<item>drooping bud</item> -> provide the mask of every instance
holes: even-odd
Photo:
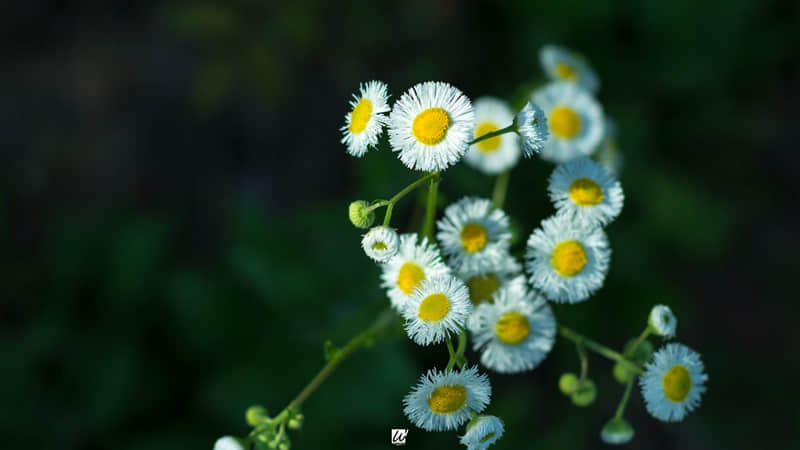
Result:
[[[359,200],[352,202],[349,206],[349,218],[352,224],[358,228],[369,228],[374,222],[375,216],[373,211],[369,210],[369,203],[363,200]]]
[[[609,444],[624,444],[630,441],[634,435],[634,428],[626,421],[621,417],[619,418],[615,418],[609,421],[601,430],[601,440]]]
[[[248,408],[246,412],[246,420],[249,425],[254,427],[259,425],[265,422],[268,418],[267,410],[263,407],[259,405],[255,405]]]
[[[596,398],[597,392],[594,382],[588,378],[584,380],[583,384],[578,387],[577,390],[572,393],[571,397],[573,404],[583,407],[591,405]]]
[[[578,386],[579,378],[575,374],[571,373],[564,373],[559,380],[559,387],[562,393],[566,395],[570,395],[574,393]]]

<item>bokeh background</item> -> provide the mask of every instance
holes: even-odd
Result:
[[[625,415],[637,430],[630,449],[797,448],[800,428],[796,278],[798,238],[800,64],[798,60],[800,3],[740,0],[492,2],[420,1],[310,1],[52,2],[33,0],[0,5],[0,367],[0,440],[3,449],[210,449],[219,435],[245,435],[244,409],[257,402],[277,413],[323,364],[322,342],[343,343],[388,303],[378,285],[379,270],[359,249],[360,232],[350,225],[345,211],[350,200],[387,197],[415,178],[385,146],[359,160],[346,155],[338,130],[360,80],[386,80],[395,99],[417,81],[445,79],[475,98],[489,93],[517,104],[543,79],[537,52],[544,43],[559,43],[584,53],[603,81],[598,97],[618,125],[627,205],[608,231],[614,254],[606,285],[589,303],[554,307],[559,320],[617,348],[639,331],[652,304],[669,303],[679,318],[678,340],[701,352],[711,378],[701,407],[680,424],[664,424],[647,415],[637,389]],[[306,402],[304,430],[292,434],[294,449],[389,448],[389,428],[410,427],[407,448],[458,448],[456,433],[427,433],[408,425],[400,401],[422,372],[447,360],[445,347],[420,348],[395,330],[372,347],[355,354]],[[596,404],[581,410],[556,390],[559,374],[579,368],[573,345],[560,339],[548,359],[536,371],[514,376],[491,375],[494,393],[490,411],[505,419],[507,432],[495,449],[606,448],[597,435],[622,394],[607,361],[591,356],[590,373],[600,388]],[[506,208],[524,237],[553,210],[546,197],[546,179],[553,166],[536,158],[522,161],[513,173]],[[493,181],[462,164],[446,171],[440,189],[447,203],[465,194],[490,196]],[[413,218],[413,195],[397,207],[396,224],[402,228]]]

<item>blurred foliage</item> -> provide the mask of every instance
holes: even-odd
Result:
[[[3,17],[9,66],[1,77],[0,132],[0,245],[3,249],[0,312],[1,383],[0,432],[3,449],[145,449],[210,448],[218,435],[246,433],[243,413],[250,404],[263,403],[273,414],[283,407],[324,363],[323,341],[341,345],[387,304],[378,283],[379,269],[360,252],[360,233],[346,220],[349,201],[385,197],[415,179],[385,146],[361,159],[347,157],[338,137],[348,98],[363,79],[387,80],[394,99],[418,80],[448,80],[473,97],[489,93],[519,104],[541,79],[537,51],[543,43],[558,42],[583,52],[602,78],[599,99],[618,125],[627,205],[608,231],[614,255],[606,285],[590,303],[553,306],[558,319],[618,349],[641,329],[652,303],[668,303],[677,314],[679,340],[702,353],[710,378],[704,404],[681,424],[663,424],[648,416],[635,389],[626,416],[637,432],[628,449],[791,448],[800,441],[795,375],[800,367],[792,318],[799,312],[788,287],[795,268],[797,209],[793,208],[800,158],[796,151],[800,70],[797,59],[798,2],[594,1],[460,3],[447,0],[399,2],[283,2],[187,0],[159,4],[58,6],[35,1],[10,7]],[[413,346],[398,327],[389,338],[355,354],[305,403],[305,429],[293,435],[294,448],[387,448],[390,428],[409,427],[400,402],[420,373],[447,360],[445,348]],[[591,356],[590,372],[599,392],[594,406],[579,409],[557,390],[559,374],[579,369],[574,347],[560,339],[546,362],[530,374],[492,377],[494,393],[490,411],[505,419],[507,432],[494,448],[605,448],[598,436],[622,392],[608,362]],[[513,173],[506,208],[523,239],[552,211],[545,192],[550,164],[524,159]],[[441,189],[447,203],[467,194],[489,196],[493,182],[461,164],[445,172]],[[456,448],[456,433],[426,433],[412,427],[408,439],[410,448]],[[411,195],[396,208],[396,224],[403,228],[414,220],[415,198]]]

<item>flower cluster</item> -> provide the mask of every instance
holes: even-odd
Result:
[[[535,369],[546,359],[558,334],[575,342],[581,364],[581,375],[563,374],[558,386],[577,406],[591,405],[596,395],[595,383],[588,377],[587,349],[615,361],[613,376],[627,387],[615,415],[599,433],[603,442],[622,444],[633,438],[633,428],[621,417],[637,375],[649,414],[663,421],[678,421],[699,404],[707,380],[699,355],[682,344],[671,343],[654,353],[647,336],[675,337],[677,320],[667,305],[654,306],[642,334],[619,353],[558,324],[549,304],[586,302],[602,288],[611,264],[611,248],[605,230],[622,212],[624,195],[618,176],[622,161],[616,146],[616,130],[595,97],[600,82],[586,60],[564,48],[545,45],[539,56],[549,82],[530,94],[528,101],[516,114],[504,100],[481,96],[474,103],[460,90],[444,82],[422,82],[405,91],[390,108],[388,85],[374,80],[361,85],[345,118],[342,141],[350,155],[361,157],[377,146],[386,127],[389,146],[407,168],[426,173],[388,200],[351,202],[348,213],[351,221],[357,228],[371,228],[377,209],[386,207],[383,223],[368,230],[360,243],[365,254],[381,267],[380,283],[396,316],[401,316],[409,340],[422,347],[445,343],[450,357],[443,369],[429,368],[402,401],[404,412],[413,425],[428,431],[456,430],[467,425],[459,441],[471,450],[485,450],[506,432],[502,419],[482,414],[490,404],[492,390],[489,376],[467,361],[466,351],[469,340],[483,368],[501,374],[514,374]],[[546,188],[554,210],[526,239],[523,262],[514,258],[509,215],[502,209],[509,173],[522,157],[537,155],[555,165]],[[466,196],[446,206],[440,219],[435,220],[441,172],[462,160],[479,172],[497,177],[493,199]],[[390,225],[394,205],[413,189],[428,185],[425,219],[420,232],[400,234]],[[307,389],[277,417],[248,417],[262,443],[289,446],[283,427],[295,419]],[[326,344],[326,354],[334,365],[345,353]],[[225,437],[216,447],[235,448],[236,441]],[[362,340],[356,338],[345,348],[351,352]]]
[[[381,108],[362,116],[365,127],[351,126],[364,101],[386,106],[388,87],[376,81],[363,85],[382,95],[377,99],[363,86],[346,118],[343,141],[352,155],[361,156],[377,142],[357,135],[368,132],[370,138],[387,126],[390,148],[409,169],[429,172],[430,181],[437,182],[440,173],[463,158],[467,164],[486,175],[507,175],[521,157],[539,153],[542,159],[557,164],[549,179],[548,195],[556,211],[528,236],[523,265],[512,256],[509,218],[496,199],[465,197],[447,206],[436,225],[435,242],[430,239],[433,233],[396,235],[389,226],[394,199],[386,202],[387,214],[383,225],[368,231],[362,242],[365,253],[381,265],[381,279],[392,307],[403,317],[409,339],[423,346],[446,342],[451,355],[446,370],[430,369],[404,399],[405,413],[413,423],[424,430],[453,430],[469,422],[461,441],[471,449],[486,448],[505,431],[501,420],[493,416],[478,416],[488,405],[491,392],[488,376],[467,365],[462,343],[469,337],[483,367],[505,375],[535,369],[549,354],[559,329],[548,302],[577,303],[590,299],[603,285],[611,263],[611,248],[604,229],[621,214],[625,197],[618,176],[621,158],[616,148],[616,130],[595,97],[600,81],[585,59],[564,48],[550,45],[541,49],[540,58],[549,82],[533,92],[524,107],[515,114],[505,101],[485,95],[472,102],[462,91],[443,82],[418,83],[400,96],[386,119]],[[671,344],[654,354],[646,336],[651,333],[672,338],[677,320],[667,306],[657,305],[650,315],[645,334],[629,346],[615,368],[618,379],[630,384],[644,363],[641,385],[649,413],[663,421],[679,420],[700,401],[705,377],[698,355],[680,344]],[[595,395],[594,383],[583,372],[580,377],[569,374],[562,378],[562,389],[579,405],[591,404]],[[633,430],[618,413],[603,429],[600,438],[609,443],[625,443],[633,437]],[[454,351],[451,338],[459,337],[459,349]]]

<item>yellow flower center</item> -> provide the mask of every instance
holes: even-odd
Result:
[[[431,322],[431,321],[435,322],[444,318],[450,309],[450,303],[448,298],[442,293],[435,293],[424,298],[420,304],[418,312],[418,316],[421,320]]]
[[[681,365],[675,365],[665,374],[662,380],[663,389],[665,394],[668,399],[674,402],[682,402],[688,394],[691,388],[692,381],[689,373],[687,369]]]
[[[419,113],[414,120],[412,126],[412,131],[417,140],[427,145],[434,145],[442,141],[445,137],[450,124],[450,118],[447,112],[440,108],[436,107],[427,109]]]
[[[500,341],[506,344],[515,345],[523,341],[528,335],[530,331],[529,323],[526,317],[520,313],[516,312],[507,312],[497,321],[495,329],[495,334]]]
[[[492,273],[490,273],[482,276],[478,275],[473,277],[466,281],[472,303],[476,305],[483,301],[486,301],[493,304],[495,300],[491,297],[501,284],[499,277]]]
[[[562,242],[555,246],[551,256],[551,264],[556,271],[561,275],[567,277],[573,276],[580,272],[587,263],[587,257],[584,247],[578,241],[572,240],[568,240]]]
[[[492,438],[495,434],[494,432],[491,432],[489,433],[480,439],[480,442],[485,442]]]
[[[412,262],[406,262],[399,270],[398,276],[396,284],[398,288],[406,294],[410,294],[413,290],[421,281],[427,279],[423,270],[419,265]]]
[[[488,239],[488,233],[484,227],[476,223],[468,223],[461,229],[461,240],[464,250],[470,253],[474,253],[483,249]]]
[[[351,117],[349,129],[351,133],[360,133],[364,131],[371,116],[372,110],[372,102],[366,98],[362,98],[359,102],[353,109],[351,113]]]
[[[501,138],[499,135],[483,140],[475,144],[481,152],[489,154],[495,152],[499,147],[501,142]],[[477,138],[484,135],[498,130],[500,128],[493,123],[487,121],[479,124],[476,128],[474,137]]]
[[[564,79],[571,81],[576,81],[578,77],[577,72],[569,65],[563,62],[560,62],[555,65],[555,70],[556,74],[559,78]]]
[[[387,250],[388,248],[388,246],[383,242],[374,242],[376,243],[372,244],[371,248],[375,250]]]
[[[436,388],[432,393],[428,401],[430,409],[435,413],[442,414],[449,414],[460,410],[466,403],[466,388],[461,385],[453,385],[451,386],[441,386]]]
[[[603,189],[594,181],[587,178],[577,178],[571,185],[569,189],[569,196],[575,203],[581,206],[590,206],[598,204],[603,200]]]
[[[571,108],[566,106],[560,105],[552,109],[548,122],[551,132],[556,136],[560,138],[570,139],[575,137],[580,132],[582,124],[580,116]]]

